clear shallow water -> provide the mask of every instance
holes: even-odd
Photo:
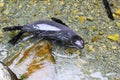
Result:
[[[50,69],[51,71],[48,73],[46,73],[50,76],[46,79],[50,80],[54,78],[52,77],[55,76],[54,80],[89,80],[113,80],[120,79],[120,54],[119,56],[120,50],[119,41],[117,42],[113,40],[109,40],[109,39],[105,37],[108,35],[116,34],[120,35],[120,27],[115,24],[119,22],[119,17],[112,21],[107,17],[106,12],[102,3],[102,0],[92,0],[94,1],[87,0],[73,1],[75,0],[67,1],[68,0],[62,1],[57,1],[57,2],[53,0],[39,1],[35,0],[25,1],[19,1],[15,0],[7,1],[4,0],[0,2],[5,5],[2,6],[0,3],[1,16],[0,14],[0,25],[2,29],[4,26],[23,25],[38,20],[50,20],[51,17],[55,17],[60,19],[66,23],[71,28],[84,38],[86,45],[85,43],[85,48],[84,48],[81,53],[81,57],[79,54],[78,56],[73,54],[72,56],[68,57],[70,55],[65,55],[67,54],[63,52],[61,48],[63,47],[55,47],[56,49],[57,50],[53,49],[54,54],[55,62],[56,63],[55,68]],[[11,54],[14,55],[21,50],[24,52],[25,49],[31,45],[34,41],[34,39],[26,41],[20,43],[16,46],[15,47],[11,46],[11,47],[7,46],[7,42],[18,32],[7,32],[3,33],[1,29],[0,30],[0,59],[3,61],[7,56]],[[110,0],[109,2],[115,6],[111,6],[112,11],[115,12],[115,9],[120,8],[119,4],[120,4],[119,0],[113,1],[115,0]],[[94,20],[86,20],[90,17],[94,18],[92,19]],[[47,66],[48,70],[51,68]],[[45,71],[44,71],[44,67],[42,72],[47,72]],[[45,77],[43,75],[43,79],[45,79]],[[9,62],[9,57],[8,60]]]

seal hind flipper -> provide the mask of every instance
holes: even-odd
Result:
[[[20,29],[24,26],[14,26],[12,27],[6,27],[2,29],[5,31],[9,31],[18,30],[22,30]]]
[[[64,25],[67,26],[62,20],[52,17],[51,19],[56,22]]]
[[[8,43],[10,43],[14,45],[16,44],[16,43],[23,34],[25,32],[21,31],[17,34],[17,35],[12,38]]]

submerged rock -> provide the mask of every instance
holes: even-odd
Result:
[[[84,23],[86,20],[87,19],[83,16],[79,16],[78,18],[80,23]]]
[[[94,17],[90,16],[86,18],[88,21],[94,21]]]
[[[107,38],[114,41],[118,41],[119,39],[119,34],[111,34],[110,36],[110,34],[106,36]]]

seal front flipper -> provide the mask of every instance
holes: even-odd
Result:
[[[56,22],[64,25],[68,27],[62,20],[52,17],[51,19]]]
[[[12,38],[8,43],[10,43],[14,45],[16,44],[16,43],[23,34],[25,32],[21,31],[17,34],[17,35]]]

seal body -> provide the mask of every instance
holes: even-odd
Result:
[[[73,46],[71,47],[75,47],[80,49],[84,48],[84,42],[82,38],[78,35],[64,23],[60,20],[55,18],[52,18],[53,21],[46,21],[48,20],[44,21],[38,21],[28,24],[24,26],[18,26],[10,27],[6,27],[5,26],[4,31],[21,30],[18,34],[9,41],[10,43],[15,44],[20,37],[21,37],[23,33],[27,32],[31,33],[35,35],[38,35],[36,36],[40,39],[47,39],[53,41],[58,41],[62,43],[63,45],[67,45],[66,44]]]

